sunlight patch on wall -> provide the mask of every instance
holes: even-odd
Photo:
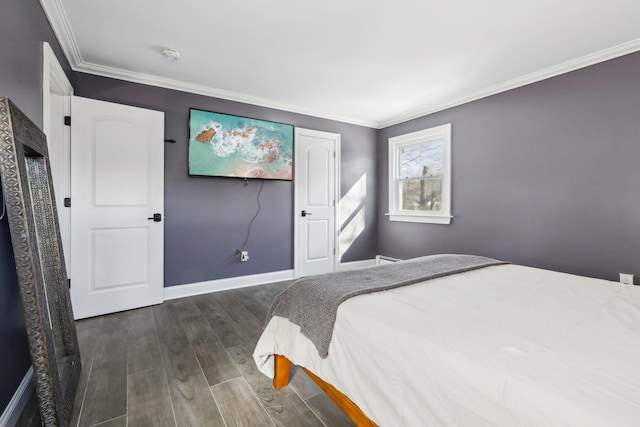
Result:
[[[354,242],[365,229],[365,212],[366,190],[366,172],[358,180],[341,199],[339,205],[339,226],[340,252],[339,254],[340,260]]]

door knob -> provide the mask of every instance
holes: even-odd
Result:
[[[162,220],[162,214],[160,213],[154,213],[152,217],[147,218],[148,220],[152,220],[155,222],[161,222]]]
[[[307,212],[306,210],[302,210],[301,212],[301,216],[304,217],[305,217],[309,215],[313,215],[312,214]]]

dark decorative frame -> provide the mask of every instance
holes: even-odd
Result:
[[[73,317],[55,204],[46,138],[43,132],[7,98],[0,97],[0,174],[5,202],[30,349],[42,422],[46,426],[65,426],[70,424],[81,368],[77,336]]]

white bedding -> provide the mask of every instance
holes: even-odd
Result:
[[[321,359],[312,343],[299,333],[299,327],[281,317],[273,317],[255,347],[254,358],[261,372],[273,378],[273,354],[283,354],[295,364],[306,367],[344,393],[379,426],[640,426],[640,287],[514,265],[501,265],[437,279],[389,291],[359,296],[344,302],[339,308],[328,359]]]

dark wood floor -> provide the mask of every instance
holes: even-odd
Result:
[[[354,426],[351,422],[315,384],[300,370],[295,368],[290,386],[277,391],[273,388],[270,380],[258,371],[253,361],[252,352],[263,325],[267,310],[274,298],[288,283],[282,282],[167,301],[160,305],[78,321],[77,325],[83,368],[75,404],[73,425],[109,427],[166,426]],[[27,407],[18,425],[37,425],[37,419],[28,415],[32,404]]]

